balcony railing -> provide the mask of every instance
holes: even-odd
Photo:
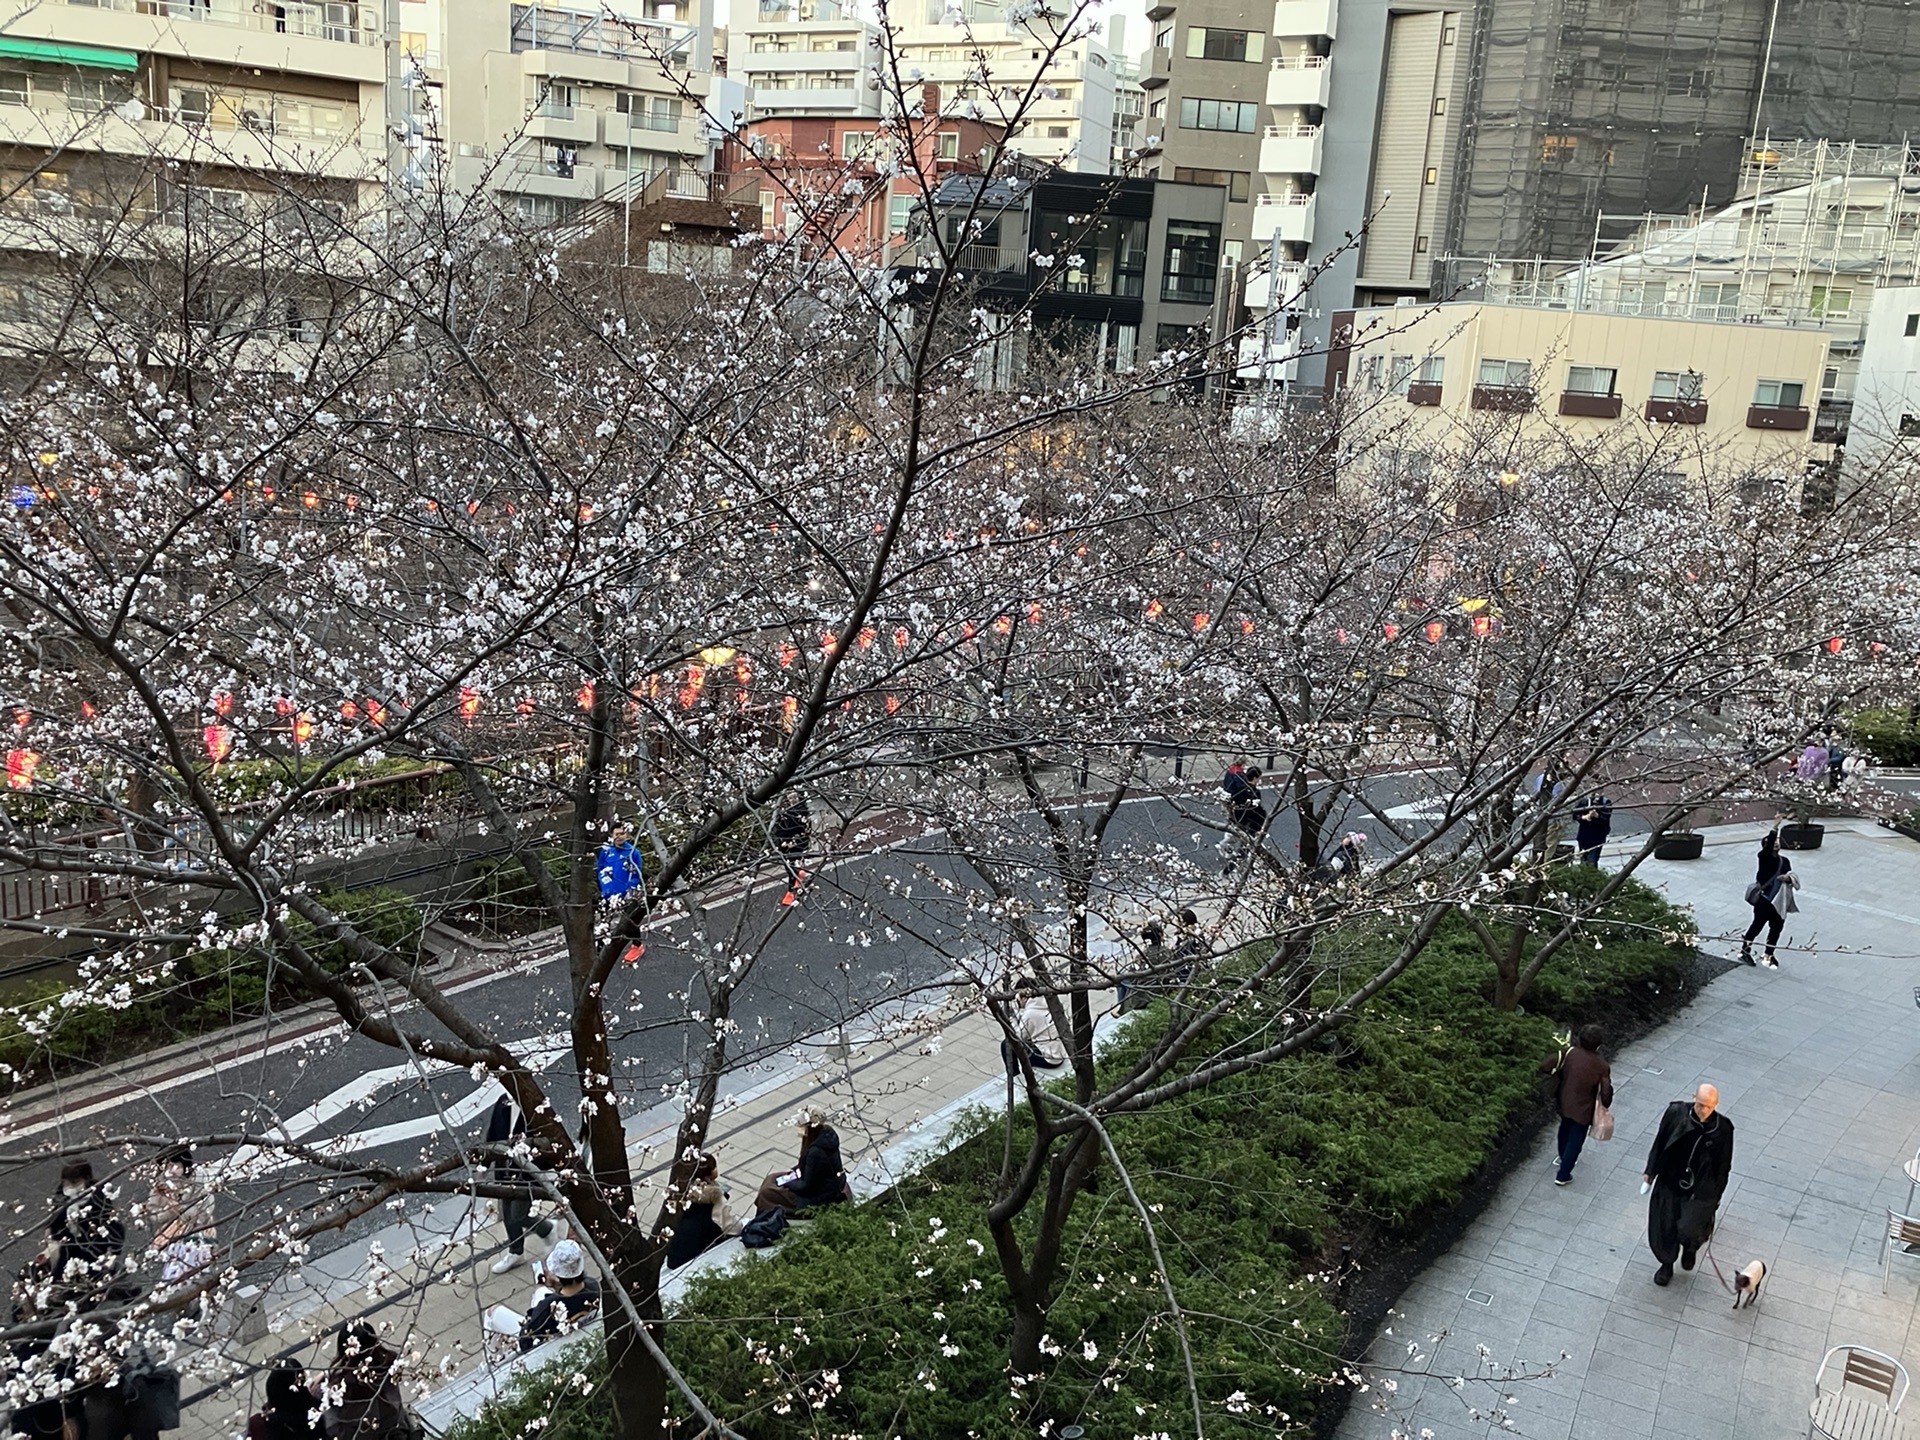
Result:
[[[1331,57],[1319,55],[1308,54],[1291,56],[1276,56],[1272,63],[1272,69],[1285,71],[1316,70],[1328,67]]]
[[[1805,432],[1812,423],[1812,413],[1806,406],[1764,406],[1755,404],[1749,407],[1747,414],[1747,428],[1793,432]]]
[[[654,132],[672,133],[678,131],[682,123],[680,115],[641,113],[634,112],[616,117],[625,120],[627,129]]]
[[[533,4],[513,4],[510,11],[510,49],[515,52],[537,49],[580,53],[645,62],[661,57],[678,66],[687,63],[696,34],[693,26],[652,21],[620,22],[602,14],[597,8],[585,7],[575,9]]]
[[[1708,417],[1708,403],[1699,399],[1661,398],[1648,398],[1643,412],[1646,420],[1653,423],[1698,425],[1705,423]]]
[[[1508,413],[1524,413],[1532,410],[1536,402],[1536,393],[1530,385],[1498,385],[1476,384],[1471,391],[1470,404],[1472,409]]]
[[[1570,391],[1562,394],[1558,409],[1560,416],[1609,419],[1618,418],[1622,411],[1622,398],[1618,394]]]
[[[264,32],[296,35],[343,43],[374,45],[384,44],[384,28],[377,6],[353,0],[65,0],[69,6],[226,25]]]

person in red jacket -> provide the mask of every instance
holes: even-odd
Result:
[[[1556,1076],[1556,1097],[1560,1120],[1558,1139],[1559,1166],[1554,1184],[1567,1186],[1595,1117],[1596,1104],[1612,1106],[1613,1094],[1609,1065],[1598,1052],[1604,1034],[1597,1025],[1588,1024],[1577,1033],[1574,1046],[1561,1059]]]

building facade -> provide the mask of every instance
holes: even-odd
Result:
[[[1251,10],[1233,0],[1180,0],[1153,5],[1147,13],[1152,42],[1141,78],[1147,100],[1142,136],[1149,155],[1145,169],[1160,180],[1221,186],[1226,195],[1225,254],[1236,261],[1246,252],[1253,234],[1255,196],[1260,192],[1261,149],[1270,121],[1266,91],[1269,74],[1279,77],[1279,47],[1267,29],[1265,8]],[[1310,123],[1317,124],[1318,111],[1310,111]]]
[[[1610,436],[1643,447],[1656,469],[1692,481],[1719,478],[1798,484],[1811,467],[1831,461],[1833,448],[1814,434],[1814,405],[1830,339],[1821,329],[1787,325],[1750,328],[1734,320],[1668,318],[1475,302],[1396,306],[1347,312],[1338,317],[1330,380],[1371,433],[1389,437],[1392,449],[1432,456],[1470,447],[1484,459],[1505,453],[1489,437],[1504,433],[1518,449],[1551,437],[1586,443]]]
[[[1850,416],[1849,453],[1865,463],[1877,463],[1892,451],[1920,444],[1920,285],[1884,285],[1875,291],[1867,314],[1864,341]]]

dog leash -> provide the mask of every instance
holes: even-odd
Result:
[[[1738,1299],[1739,1292],[1727,1282],[1714,1256],[1711,1243],[1710,1235],[1702,1248],[1717,1278],[1726,1292]]]

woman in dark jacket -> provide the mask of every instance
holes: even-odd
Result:
[[[288,1359],[277,1363],[266,1378],[266,1407],[249,1418],[248,1440],[311,1440],[320,1434],[316,1412],[319,1403],[307,1384],[303,1368],[296,1360]]]
[[[1598,1052],[1604,1035],[1598,1026],[1589,1024],[1578,1032],[1574,1046],[1561,1058],[1556,1074],[1556,1097],[1560,1120],[1558,1143],[1559,1166],[1554,1183],[1563,1187],[1570,1183],[1573,1171],[1595,1119],[1597,1106],[1612,1106],[1613,1092],[1609,1066]]]
[[[1753,918],[1743,937],[1741,960],[1748,965],[1756,964],[1751,947],[1763,927],[1767,930],[1764,964],[1772,968],[1778,968],[1775,950],[1784,926],[1784,917],[1778,906],[1780,887],[1790,884],[1791,864],[1778,848],[1778,823],[1760,842],[1755,882],[1747,890],[1746,897],[1753,910]]]
[[[395,1440],[409,1433],[411,1426],[394,1371],[400,1362],[397,1353],[381,1343],[372,1324],[354,1320],[339,1331],[335,1362],[328,1372],[324,1389],[326,1405],[321,1417],[323,1433],[330,1440]]]
[[[842,1164],[838,1135],[818,1108],[809,1108],[796,1123],[801,1143],[799,1159],[795,1169],[769,1177],[763,1182],[756,1199],[756,1215],[773,1208],[792,1212],[851,1199]]]
[[[664,1260],[668,1268],[677,1268],[738,1232],[739,1224],[729,1216],[725,1189],[719,1184],[717,1156],[706,1152],[697,1163],[693,1181],[688,1190],[685,1208],[672,1220],[672,1233]]]

